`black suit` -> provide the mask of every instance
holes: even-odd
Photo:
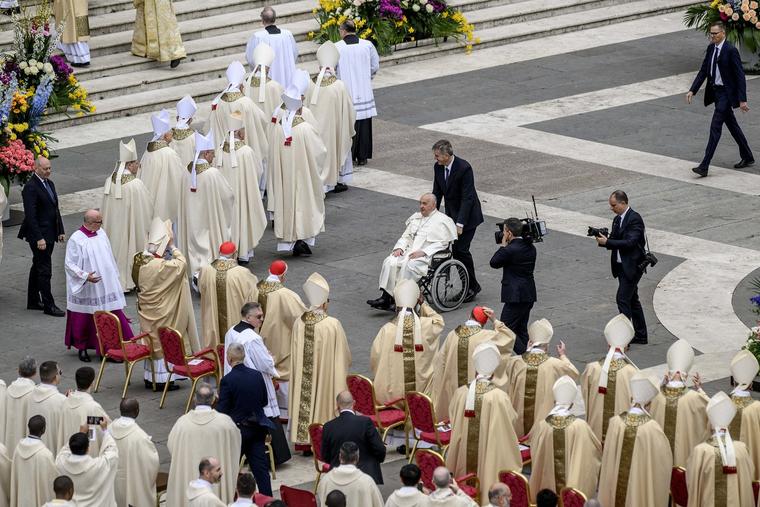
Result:
[[[611,251],[611,269],[613,277],[617,278],[619,285],[616,297],[617,306],[619,311],[631,320],[635,330],[635,340],[647,340],[647,327],[642,307],[638,295],[638,283],[643,273],[638,267],[644,259],[645,251],[645,227],[642,216],[629,207],[622,221],[616,216],[605,247]],[[622,262],[617,261],[618,252]]]
[[[322,458],[333,467],[337,467],[339,463],[339,451],[342,444],[349,441],[356,443],[359,449],[359,462],[357,466],[361,471],[371,476],[377,484],[384,484],[380,464],[384,461],[386,454],[386,448],[371,420],[367,417],[355,414],[350,411],[342,411],[338,417],[324,424],[322,440]]]
[[[692,93],[696,94],[704,81],[707,81],[704,99],[705,107],[715,102],[715,108],[710,127],[710,135],[703,160],[699,165],[706,169],[709,165],[721,136],[722,128],[724,122],[739,147],[740,157],[748,161],[754,160],[752,152],[744,135],[734,115],[733,108],[739,107],[740,103],[747,101],[745,76],[739,52],[731,43],[725,40],[717,58],[717,62],[713,62],[716,49],[716,44],[709,44],[702,65],[690,89]],[[722,86],[716,85],[713,69],[714,64],[717,68],[722,80]]]
[[[59,236],[64,234],[63,224],[58,205],[58,198],[54,184],[50,179],[46,180],[47,190],[40,179],[35,173],[24,186],[22,190],[23,203],[25,216],[19,232],[18,237],[25,240],[29,243],[33,257],[33,263],[29,274],[27,299],[29,308],[41,304],[47,309],[54,307],[54,302],[50,287],[52,272],[51,256],[56,242]],[[44,239],[46,243],[46,250],[37,249],[37,243],[40,239]]]
[[[473,260],[469,250],[471,242],[474,236],[477,226],[484,222],[480,202],[475,188],[473,170],[469,163],[463,159],[455,156],[447,179],[445,173],[445,166],[438,163],[434,164],[434,172],[433,193],[436,197],[439,209],[443,200],[445,212],[456,224],[461,224],[463,231],[454,243],[452,249],[453,257],[463,263],[468,272],[470,283],[470,288],[476,292],[480,292],[480,286],[476,279]]]
[[[490,266],[495,269],[503,268],[501,300],[504,304],[501,316],[501,321],[516,334],[516,342],[514,348],[515,355],[525,353],[528,341],[528,334],[527,329],[530,312],[537,299],[534,277],[534,273],[537,254],[535,246],[529,241],[519,238],[514,238],[510,243],[496,251],[490,261]]]
[[[232,368],[230,372],[223,377],[220,384],[217,410],[230,416],[241,431],[242,443],[242,453],[246,456],[261,493],[268,496],[272,496],[271,483],[265,448],[265,440],[269,430],[275,430],[275,425],[265,416],[264,409],[268,402],[266,387],[262,374],[242,364],[238,364]]]

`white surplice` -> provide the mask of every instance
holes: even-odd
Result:
[[[268,27],[272,32],[279,31],[279,33],[271,33],[266,29],[255,32],[248,42],[246,48],[246,55],[253,55],[253,52],[257,45],[263,42],[268,44],[274,50],[275,56],[270,69],[270,76],[279,83],[286,89],[291,83],[292,77],[295,71],[295,62],[298,56],[298,49],[294,38],[291,32],[286,29],[280,29],[272,25]],[[254,61],[249,61],[250,68],[255,68]]]
[[[119,278],[119,273],[108,238],[104,230],[100,229],[94,237],[89,237],[79,229],[72,234],[67,243],[65,259],[65,267],[67,286],[67,309],[76,312],[92,314],[96,311],[101,310],[109,311],[123,309],[126,304]],[[88,275],[93,272],[102,279],[97,283],[91,283],[87,281]]]
[[[359,39],[358,44],[348,44],[344,41],[339,41],[335,45],[341,56],[336,70],[338,78],[345,83],[353,100],[354,107],[356,112],[356,121],[377,116],[377,112],[371,82],[373,77],[379,69],[379,56],[373,44],[367,40]]]

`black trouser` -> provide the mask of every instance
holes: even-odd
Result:
[[[470,252],[470,245],[476,231],[476,228],[463,230],[462,234],[458,236],[457,240],[453,243],[452,250],[453,258],[461,262],[465,267],[468,273],[469,279],[469,287],[476,292],[480,292],[480,287],[475,274],[473,258]]]
[[[242,440],[241,444],[242,452],[245,456],[248,462],[258,487],[260,493],[267,496],[272,496],[271,481],[269,471],[269,466],[266,454],[265,440],[268,433],[265,427],[257,425],[252,426],[239,426],[241,433]]]
[[[725,124],[738,146],[741,159],[746,160],[754,160],[752,152],[744,135],[737,121],[733,111],[729,96],[723,87],[715,87],[715,108],[710,127],[710,135],[703,160],[700,165],[706,168],[708,167],[721,137],[723,124]]]
[[[516,337],[515,345],[513,350],[516,355],[521,355],[526,351],[529,338],[528,335],[528,324],[531,310],[533,306],[534,302],[526,302],[512,303],[508,302],[504,304],[501,315],[501,321],[511,330],[515,333]]]
[[[352,160],[365,161],[372,158],[373,149],[372,136],[372,118],[366,118],[368,119],[356,120],[355,123],[355,134],[352,140]]]
[[[617,275],[618,284],[619,284],[616,296],[616,301],[619,312],[623,314],[630,319],[635,331],[634,339],[647,340],[648,335],[644,312],[638,296],[638,283],[643,273],[639,273],[634,279],[628,278],[622,270],[622,267],[618,267],[613,275]]]
[[[51,290],[52,262],[51,258],[55,243],[47,241],[46,250],[38,250],[36,242],[29,242],[33,258],[32,266],[29,273],[27,297],[27,306],[35,306],[41,304],[47,309],[55,305]]]

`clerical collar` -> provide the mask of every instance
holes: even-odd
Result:
[[[40,440],[42,439],[38,436],[32,435],[26,435],[28,436],[24,438],[35,440]]]
[[[81,462],[91,457],[87,454],[82,455],[70,454],[68,460],[74,462]]]
[[[125,416],[121,416],[118,420],[124,423],[124,425],[129,426],[130,426],[136,423],[136,420],[133,418]]]
[[[211,406],[205,405],[197,405],[195,408],[196,411],[210,411],[212,410]]]
[[[642,415],[647,414],[645,410],[639,407],[634,406],[630,408],[629,413],[630,414],[638,415]]]
[[[732,392],[733,397],[734,396],[741,397],[748,397],[750,396],[750,392],[747,390],[736,390]]]
[[[474,326],[481,327],[483,326],[477,321],[472,319],[468,319],[465,323],[465,326],[476,327]]]
[[[245,321],[241,320],[238,324],[234,326],[234,330],[239,333],[249,329],[255,332],[255,327],[249,323]]]
[[[230,505],[254,505],[253,500],[248,498],[238,498],[235,503]]]
[[[339,466],[341,469],[342,467],[344,471],[349,471],[349,472],[357,469],[356,465],[352,464],[340,464]]]
[[[543,349],[539,347],[531,347],[530,351],[528,352],[533,353],[544,353],[547,352]]]
[[[37,386],[46,389],[51,389],[58,390],[58,388],[56,385],[52,384],[45,383],[41,383]]]
[[[414,496],[421,493],[420,492],[416,487],[406,486],[404,486],[397,490],[397,495],[403,497],[409,497]]]
[[[672,380],[667,383],[667,387],[674,388],[682,388],[685,386],[684,382],[676,380]]]
[[[265,29],[269,34],[280,34],[281,32],[281,30],[275,25],[268,25],[270,26],[266,26]]]
[[[340,414],[346,413],[350,413],[355,415],[355,411],[350,409],[342,409],[340,412]]]
[[[91,231],[88,229],[83,225],[78,229],[89,238],[96,237],[97,235],[97,231]]]
[[[212,484],[207,481],[204,479],[199,478],[190,482],[191,487],[200,488],[212,489]]]
[[[357,44],[359,43],[359,39],[357,35],[355,34],[348,34],[343,39],[346,44]]]
[[[275,282],[280,282],[280,279],[278,275],[274,275],[270,274],[267,278],[266,281]]]

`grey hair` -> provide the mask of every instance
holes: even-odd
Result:
[[[438,141],[433,145],[432,150],[439,153],[449,155],[453,155],[453,148],[451,142],[445,139],[443,139]]]
[[[245,350],[242,344],[238,343],[233,343],[228,346],[227,353],[227,360],[231,365],[233,361],[237,364],[244,361],[246,355]]]
[[[276,14],[274,9],[269,6],[265,6],[260,13],[260,17],[263,23],[271,24],[275,23],[276,19]]]
[[[509,488],[505,485],[494,485],[488,492],[488,496],[489,502],[493,504],[507,494]]]
[[[451,481],[450,471],[444,467],[439,467],[434,471],[432,480],[437,489],[442,488],[448,487],[450,485]]]
[[[245,318],[246,317],[253,311],[259,308],[260,308],[260,304],[256,302],[247,302],[242,306],[241,311],[241,317]]]
[[[18,364],[18,374],[22,377],[26,378],[30,378],[37,374],[37,364],[35,359],[31,356],[27,356]]]
[[[433,200],[435,205],[437,206],[438,202],[437,201],[437,196],[433,193],[426,193],[420,196],[420,200],[422,200],[424,198],[429,197]]]
[[[201,405],[211,406],[214,401],[215,396],[215,392],[211,385],[205,382],[199,382],[196,389],[195,398],[195,402],[196,406]]]

